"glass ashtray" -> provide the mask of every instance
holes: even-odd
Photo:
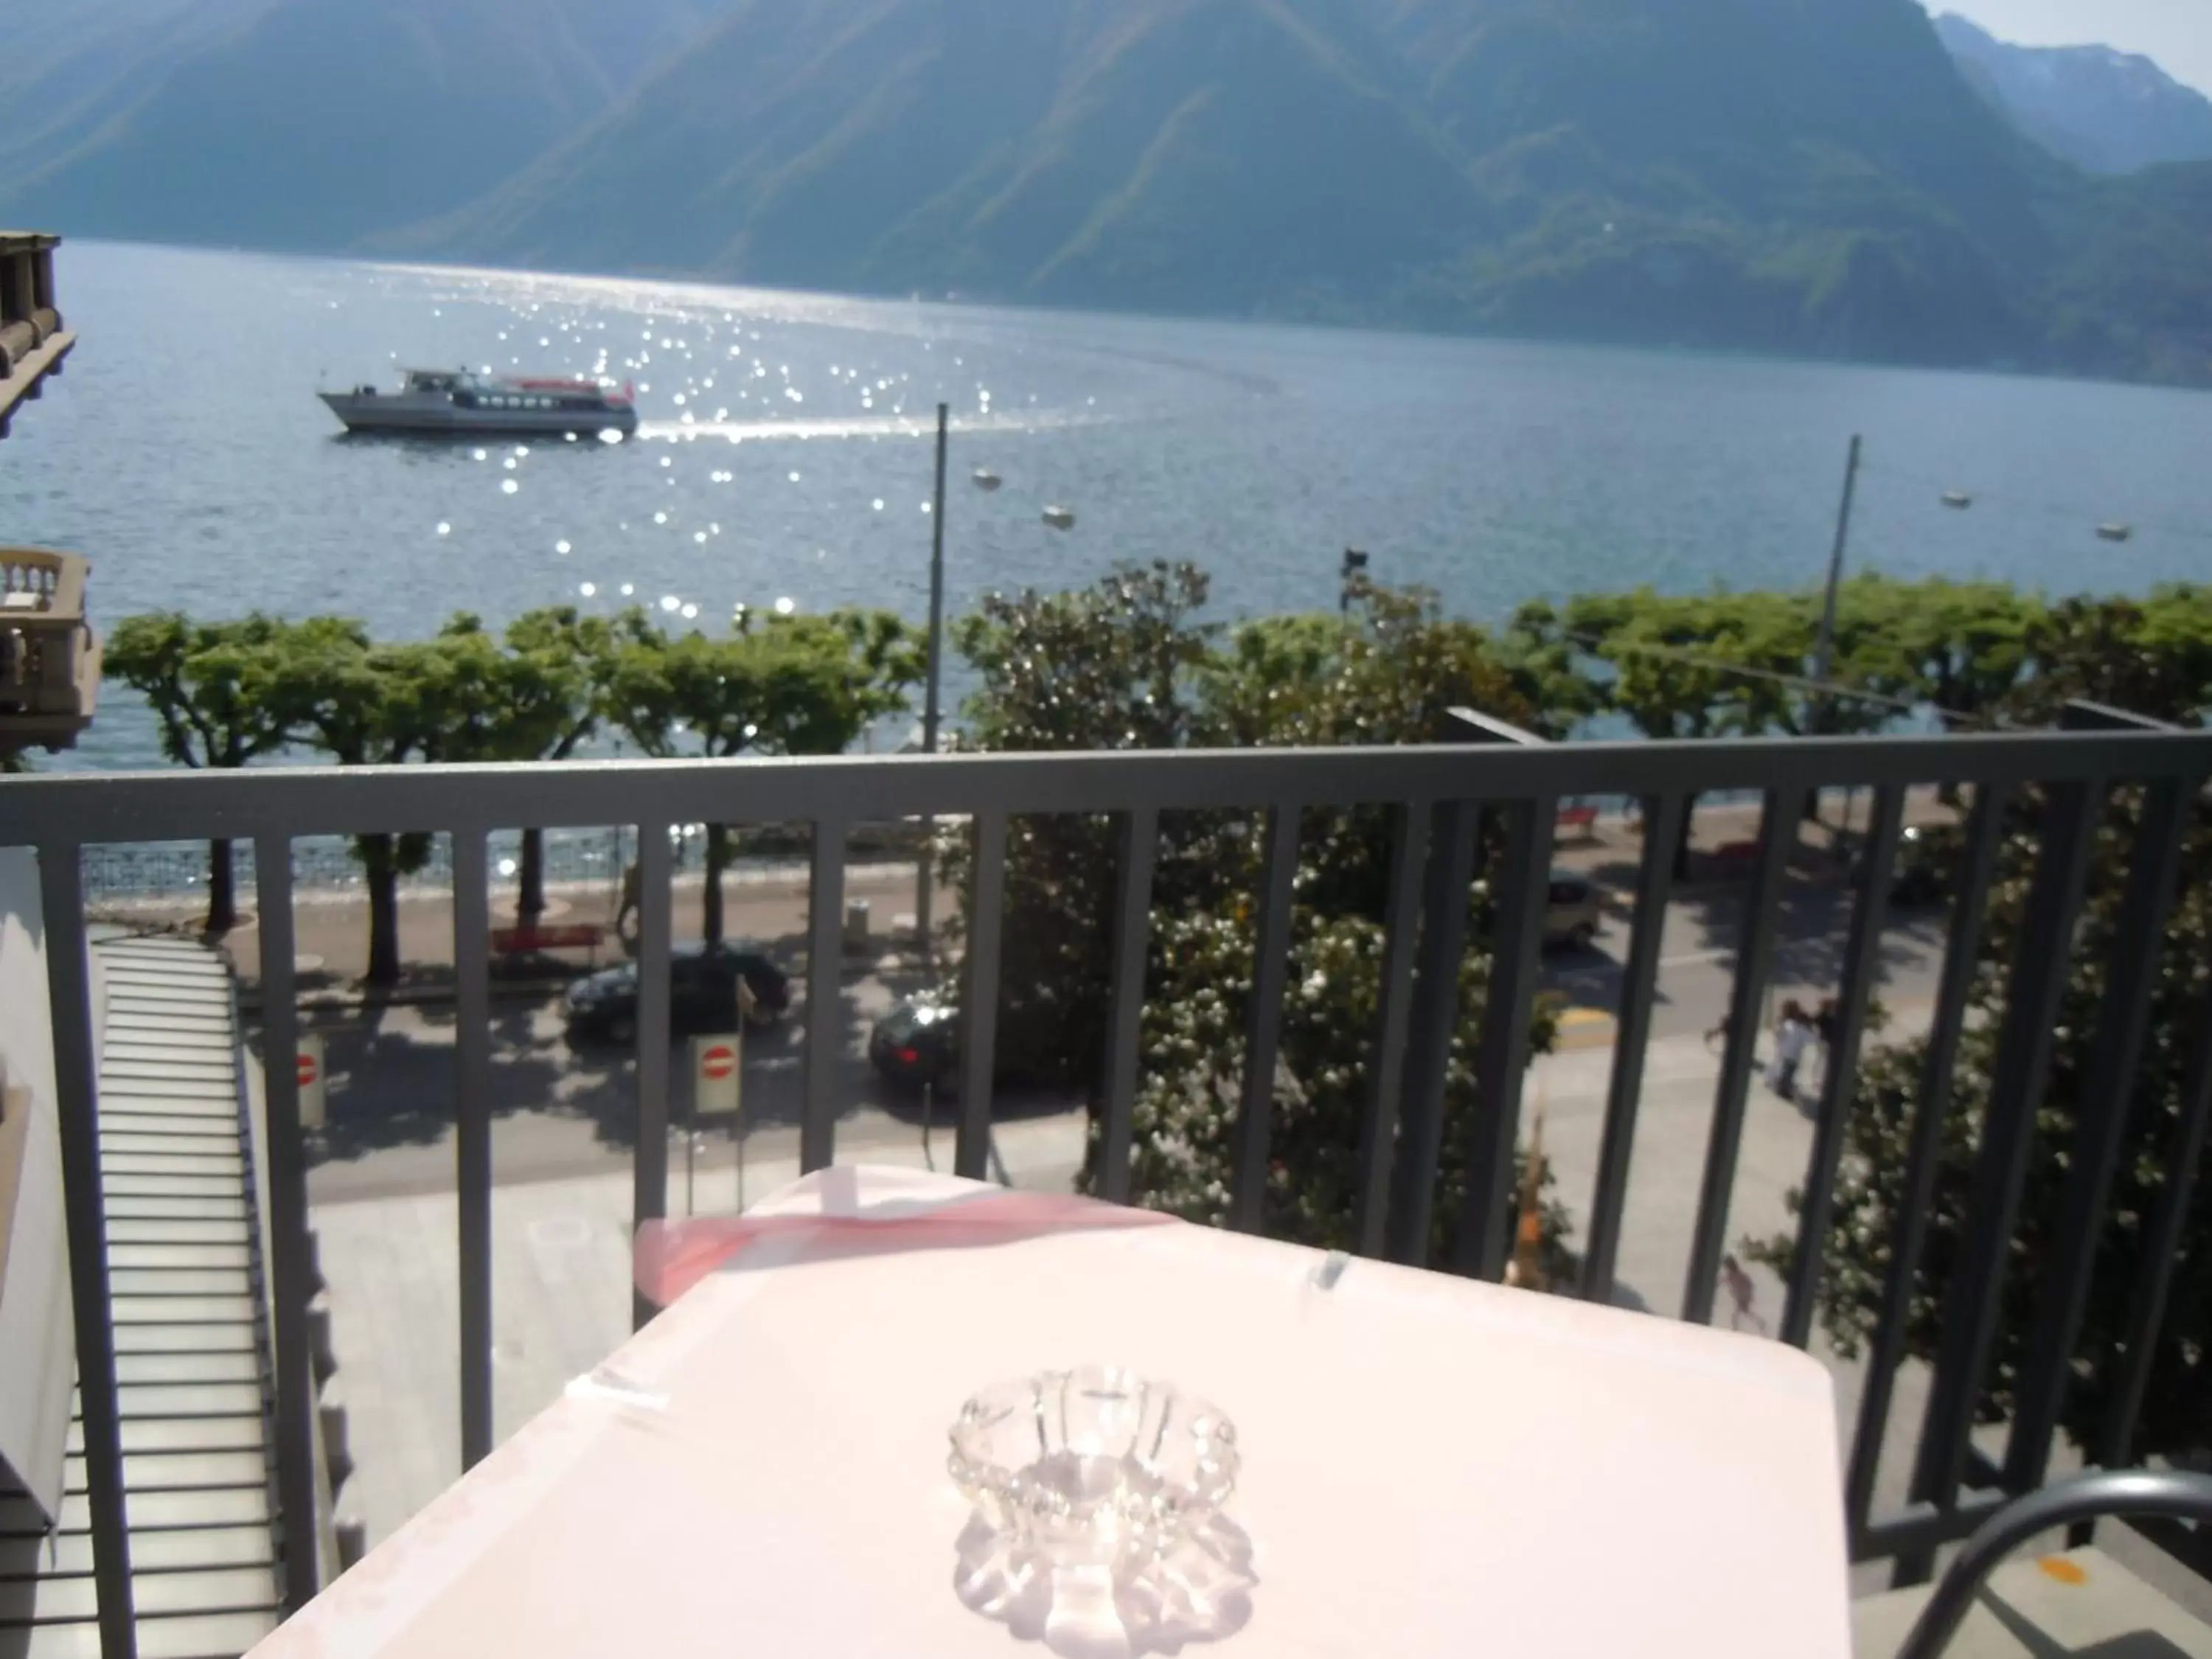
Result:
[[[1234,1425],[1220,1410],[1175,1388],[1118,1368],[1088,1366],[1003,1382],[981,1391],[964,1404],[951,1428],[948,1470],[990,1526],[1054,1568],[1097,1568],[1125,1578],[1145,1571],[1210,1519],[1233,1492],[1240,1462]]]

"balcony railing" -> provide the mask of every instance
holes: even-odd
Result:
[[[85,612],[89,562],[79,556],[37,550],[0,547],[0,754],[38,746],[50,750],[70,747],[92,720],[100,680],[101,653]]]
[[[40,386],[47,374],[58,374],[76,337],[65,330],[57,305],[52,253],[60,239],[48,234],[0,231],[0,438],[7,437],[11,419],[21,404],[39,395]]]
[[[2001,1488],[1969,1483],[1978,1382],[1987,1372],[2094,839],[2116,788],[2142,789],[2120,930],[2078,1133],[2110,1149],[2145,1038],[2141,1012],[2165,937],[2178,854],[2212,763],[2212,733],[2005,734],[1923,738],[543,765],[63,777],[0,781],[0,842],[39,849],[80,1354],[86,1457],[104,1623],[110,1657],[129,1652],[128,1564],[94,1109],[94,1035],[83,948],[84,849],[159,837],[248,841],[257,878],[265,1052],[296,1050],[292,842],[298,837],[363,832],[441,831],[451,836],[457,1017],[457,1157],[461,1435],[465,1467],[492,1449],[491,1109],[487,836],[516,828],[603,827],[616,801],[642,851],[634,1211],[637,1222],[664,1217],[669,1178],[671,827],[695,823],[811,822],[801,1159],[807,1169],[835,1156],[843,1015],[839,974],[847,834],[856,820],[963,817],[973,839],[956,1170],[981,1178],[993,1123],[993,1063],[1009,819],[1031,814],[1109,814],[1121,826],[1097,1182],[1104,1197],[1127,1202],[1155,856],[1163,813],[1212,809],[1255,815],[1264,848],[1231,1224],[1257,1231],[1262,1219],[1300,825],[1306,811],[1382,804],[1394,810],[1382,992],[1365,1078],[1354,1237],[1358,1251],[1418,1260],[1441,1158],[1456,965],[1468,944],[1465,896],[1487,819],[1500,860],[1480,1036],[1473,1060],[1483,1111],[1467,1173],[1458,1267],[1498,1279],[1508,1261],[1516,1152],[1558,809],[1577,797],[1635,797],[1645,803],[1638,872],[1580,1292],[1613,1293],[1664,928],[1684,817],[1698,796],[1734,791],[1763,800],[1762,824],[1741,890],[1742,912],[1681,1315],[1709,1322],[1716,1298],[1778,923],[1803,802],[1813,790],[1875,792],[1838,987],[1832,1062],[1814,1128],[1779,1334],[1807,1344],[1908,791],[1936,782],[1962,787],[1972,801],[1911,1132],[1906,1188],[1843,1489],[1855,1559],[1912,1559],[1963,1535],[2045,1474],[2111,1184],[2112,1158],[2076,1156],[2052,1271],[2063,1293],[2015,1396],[2024,1403]],[[2001,1058],[1957,1259],[1910,1503],[1871,1512],[2008,803],[2032,794],[2042,804],[2034,872],[2027,883],[2021,945],[2006,967]],[[314,1469],[303,1148],[293,1067],[267,1068],[278,1444],[277,1490],[284,1516],[313,1514]],[[2161,1327],[2165,1285],[2140,1287],[2106,1450],[2125,1458]],[[2193,1156],[2172,1164],[2144,1260],[2170,1265],[2190,1201]],[[295,1608],[317,1588],[313,1551],[287,1551],[286,1602]]]

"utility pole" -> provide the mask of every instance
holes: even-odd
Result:
[[[1833,702],[1826,688],[1832,679],[1833,645],[1840,583],[1846,552],[1862,451],[1862,436],[1854,434],[1850,442],[1845,477],[1826,580],[1823,610],[1817,638],[1814,676],[1817,684],[1812,712],[1814,734],[1826,733]],[[1807,795],[1802,816],[1808,820],[1818,821],[1819,796],[1816,789]],[[1848,796],[1844,814],[1846,828],[1850,822],[1850,805]]]
[[[1824,607],[1816,644],[1814,678],[1823,689],[1819,694],[1817,725],[1824,727],[1829,701],[1825,689],[1831,677],[1833,641],[1838,600],[1838,589],[1846,553],[1862,449],[1862,437],[1854,434],[1850,442],[1846,473],[1834,542],[1827,573]]]
[[[939,690],[943,626],[945,519],[948,441],[949,404],[938,404],[933,501],[932,510],[932,545],[927,681],[923,727],[924,753],[933,757],[939,751],[940,711]],[[923,822],[923,842],[919,859],[915,917],[924,970],[927,971],[933,963],[933,817]]]

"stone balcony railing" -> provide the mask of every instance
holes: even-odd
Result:
[[[0,438],[5,437],[18,405],[37,396],[45,376],[58,372],[76,337],[65,330],[57,305],[52,254],[60,239],[50,234],[0,231]]]
[[[101,672],[101,652],[85,614],[88,562],[79,556],[38,550],[0,548],[0,755],[40,746],[51,751],[71,746],[93,717]]]

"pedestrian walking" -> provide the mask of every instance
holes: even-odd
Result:
[[[1769,1073],[1770,1086],[1777,1095],[1794,1103],[1796,1100],[1796,1075],[1804,1054],[1814,1037],[1814,1025],[1802,1006],[1794,1000],[1784,1002],[1778,1024],[1774,1057]]]
[[[1814,1036],[1820,1048],[1821,1090],[1825,1091],[1835,1062],[1835,1047],[1839,1022],[1839,1013],[1836,998],[1829,997],[1820,1000],[1812,1017]]]
[[[639,863],[633,862],[627,866],[623,875],[620,900],[614,921],[614,932],[627,945],[634,945],[635,941],[635,926],[641,908],[641,871]]]
[[[1755,1285],[1733,1254],[1727,1254],[1722,1265],[1722,1276],[1733,1305],[1729,1328],[1739,1331],[1747,1321],[1763,1335],[1768,1331],[1766,1321],[1754,1310]]]

